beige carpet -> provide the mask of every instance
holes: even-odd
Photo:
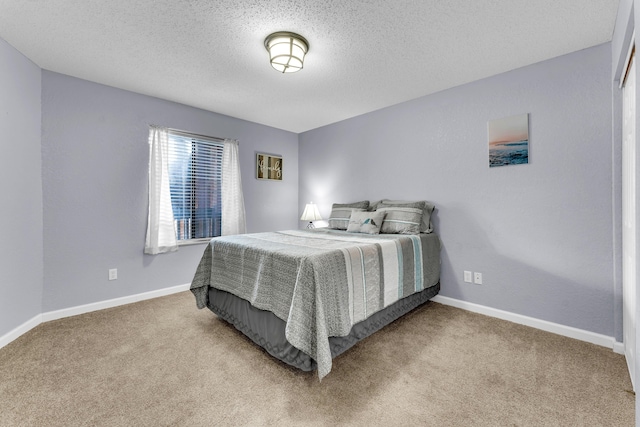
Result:
[[[303,373],[276,361],[208,310],[197,310],[191,293],[184,293],[42,324],[0,350],[0,426],[344,426],[634,426],[634,400],[624,358],[605,348],[430,302],[355,346],[334,361],[333,371],[319,384],[315,373]]]

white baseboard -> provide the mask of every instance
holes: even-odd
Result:
[[[613,337],[603,335],[530,317],[459,300],[453,298],[437,295],[432,301],[520,324],[606,347],[619,354],[624,354],[624,344],[616,341]],[[160,297],[188,290],[191,285],[185,284],[139,294],[53,311],[39,314],[6,334],[0,337],[0,349],[41,323],[72,316]]]
[[[576,328],[555,323],[517,314],[485,306],[439,295],[431,299],[435,302],[463,309],[469,311],[509,321],[564,336],[576,339],[609,348],[617,353],[624,354],[624,344],[618,342],[612,337],[583,330]]]
[[[618,354],[624,355],[625,353],[625,346],[623,342],[614,341],[613,347],[613,351]]]
[[[42,321],[45,322],[95,311],[124,305],[141,301],[160,297],[188,290],[190,285],[186,284],[168,288],[132,295],[79,306],[53,311],[47,312],[42,314]]]
[[[25,333],[39,325],[41,323],[86,313],[124,305],[141,301],[160,297],[189,290],[191,284],[185,284],[153,291],[98,302],[69,308],[43,313],[35,316],[31,319],[8,333],[0,337],[0,348],[4,347]]]
[[[13,341],[37,326],[42,322],[42,315],[38,314],[26,322],[13,329],[13,330],[0,337],[0,349],[7,345]]]

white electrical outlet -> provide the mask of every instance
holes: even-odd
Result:
[[[113,280],[117,280],[117,269],[109,269],[108,276],[110,281]]]
[[[477,284],[482,284],[482,273],[476,272],[474,274],[474,283]]]
[[[472,283],[472,272],[470,271],[464,271],[464,281],[468,283]]]

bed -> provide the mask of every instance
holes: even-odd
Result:
[[[330,372],[333,359],[361,340],[427,301],[439,292],[440,256],[440,239],[433,231],[429,220],[423,221],[426,209],[422,208],[376,204],[372,212],[367,201],[367,207],[351,208],[356,204],[333,205],[328,228],[271,232],[218,237],[211,240],[204,252],[191,285],[198,308],[209,308],[212,312],[233,325],[273,356],[286,363],[306,371],[317,369],[320,380]],[[412,223],[409,234],[388,231],[405,231],[408,223]],[[386,217],[390,218],[385,233],[381,233]],[[351,223],[357,223],[358,231],[351,227]]]

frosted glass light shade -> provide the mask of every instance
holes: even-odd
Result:
[[[289,73],[298,71],[303,68],[304,57],[308,51],[309,47],[307,40],[303,37],[297,34],[289,32],[277,32],[268,36],[265,40],[264,44],[270,55],[270,61],[273,68],[282,73]]]

